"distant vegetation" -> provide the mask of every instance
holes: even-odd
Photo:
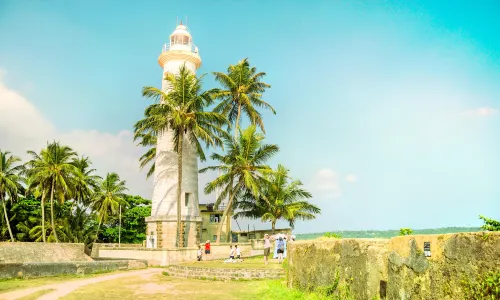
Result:
[[[345,238],[390,238],[394,237],[399,236],[401,230],[387,230],[383,231],[377,230],[366,230],[364,231],[335,231],[327,233],[329,234],[337,234]],[[483,230],[478,227],[448,227],[446,228],[424,229],[417,229],[413,230],[413,234],[417,235],[420,234],[444,234],[448,233],[469,232],[475,232]],[[319,233],[297,234],[296,237],[297,239],[302,240],[307,240],[314,239],[320,237],[325,236],[326,232],[317,232]]]
[[[331,238],[335,238],[339,239],[343,237],[342,236],[333,232],[327,232],[322,236],[324,237]]]

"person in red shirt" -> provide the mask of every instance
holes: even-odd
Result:
[[[207,240],[205,244],[205,255],[208,257],[206,258],[211,257],[210,242],[210,240]]]

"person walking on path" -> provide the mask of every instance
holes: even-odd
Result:
[[[269,234],[265,234],[264,237],[264,259],[265,265],[268,265],[269,261],[268,262],[268,257],[270,253],[271,243],[270,239]]]
[[[283,238],[281,237],[280,237],[277,242],[277,246],[278,262],[279,264],[282,263],[283,259],[283,255],[285,252],[285,242]]]

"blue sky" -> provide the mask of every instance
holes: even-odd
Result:
[[[175,27],[177,18],[188,16],[188,24],[203,61],[199,74],[226,70],[228,65],[246,57],[260,70],[267,73],[266,81],[273,86],[263,97],[277,109],[277,116],[264,113],[268,142],[278,144],[282,150],[271,163],[282,163],[311,190],[323,213],[317,220],[298,224],[297,233],[343,229],[384,229],[406,227],[479,226],[479,213],[500,219],[500,141],[500,40],[498,36],[500,21],[494,14],[500,10],[499,1],[356,1],[0,1],[0,62],[1,82],[0,113],[9,112],[0,125],[0,147],[21,151],[39,148],[42,139],[62,139],[91,157],[102,172],[117,171],[129,182],[132,192],[149,197],[151,182],[143,181],[143,173],[136,171],[136,157],[141,153],[130,141],[130,130],[148,102],[140,97],[141,86],[161,84],[161,70],[156,61],[162,47]],[[207,89],[216,86],[210,75],[205,80]],[[199,182],[202,186],[209,178],[202,177]]]

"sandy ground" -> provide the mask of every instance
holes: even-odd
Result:
[[[73,292],[77,289],[90,284],[116,279],[133,276],[149,277],[160,273],[165,269],[153,268],[143,270],[131,271],[123,273],[110,275],[105,275],[86,279],[76,280],[55,284],[44,285],[42,286],[14,291],[2,294],[0,294],[0,299],[13,300],[25,297],[44,290],[54,290],[38,298],[38,300],[47,300],[58,299]]]

